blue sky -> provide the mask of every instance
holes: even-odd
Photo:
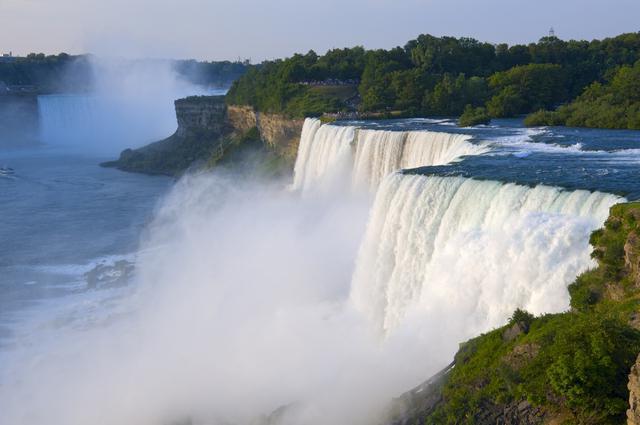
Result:
[[[360,45],[371,48],[387,48],[402,44],[421,33],[473,37],[484,41],[516,43],[534,41],[545,35],[552,25],[560,38],[592,39],[640,30],[640,0],[324,0],[320,1],[298,0],[0,0],[0,51],[12,51],[23,54],[33,51],[49,53],[64,51],[71,53],[93,52],[97,54],[136,57],[219,59],[251,58],[255,62],[263,59],[286,56],[294,52],[313,49],[320,53],[330,48]]]

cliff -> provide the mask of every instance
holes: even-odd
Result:
[[[229,137],[233,130],[227,125],[226,116],[226,107],[223,96],[213,96],[211,97],[192,97],[176,100],[175,105],[178,127],[175,133],[166,139],[153,143],[138,149],[127,149],[122,152],[118,160],[101,164],[104,166],[117,168],[126,171],[150,174],[178,175],[191,167],[206,163],[213,157],[220,154],[230,142]]]
[[[175,106],[178,128],[175,134],[180,137],[186,137],[198,132],[204,132],[215,135],[220,135],[225,133],[229,124],[226,120],[226,109],[223,96],[212,96],[210,97],[191,97],[183,99],[179,99],[174,102]]]
[[[271,114],[256,112],[252,107],[231,105],[228,109],[229,121],[233,127],[242,131],[246,131],[253,127],[257,127],[261,138],[265,143],[267,147],[291,164],[295,161],[304,119],[293,119],[277,114]]]
[[[453,365],[431,380],[395,400],[390,409],[389,424],[592,424],[640,424],[640,358],[640,288],[638,282],[638,266],[640,262],[640,202],[614,205],[604,228],[593,233],[591,241],[598,267],[579,276],[569,289],[572,309],[568,312],[535,317],[521,310],[515,312],[507,325],[461,344]]]
[[[200,96],[176,100],[175,105],[178,128],[174,134],[166,139],[148,145],[138,149],[127,149],[122,152],[118,160],[101,164],[104,166],[113,167],[126,171],[176,176],[188,169],[211,167],[222,163],[233,162],[246,151],[259,152],[271,170],[279,173],[282,169],[291,168],[297,151],[303,120],[292,120],[277,115],[259,114],[249,107],[239,106],[226,106],[224,96]]]

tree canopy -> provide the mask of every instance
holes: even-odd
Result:
[[[556,107],[578,97],[595,83],[606,84],[620,67],[629,67],[640,59],[640,33],[631,33],[601,40],[586,41],[576,40],[565,41],[555,37],[543,37],[538,42],[525,45],[490,44],[470,38],[438,37],[426,34],[408,42],[404,46],[390,49],[367,50],[361,47],[329,50],[324,56],[311,51],[285,59],[265,62],[251,68],[247,74],[234,83],[228,95],[228,103],[252,105],[260,110],[298,116],[353,110],[366,114],[394,114],[402,116],[442,115],[449,116],[460,115],[469,104],[472,108],[484,107],[491,117],[510,117]],[[324,86],[352,87],[352,96],[336,97],[333,90],[316,90]]]

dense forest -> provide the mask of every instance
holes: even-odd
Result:
[[[63,53],[56,55],[48,55],[31,53],[25,57],[10,58],[0,62],[0,86],[31,86],[39,92],[47,93],[66,92],[85,92],[92,87],[95,76],[93,65],[93,57],[89,55],[74,56]],[[168,62],[180,77],[194,84],[218,87],[228,87],[247,71],[248,63],[224,61],[216,62],[200,62],[193,60],[176,60]],[[158,60],[158,64],[163,64],[167,61]]]
[[[541,110],[530,115],[526,118],[525,123],[530,126],[549,125],[563,125],[581,127],[619,128],[640,129],[640,60],[632,66],[624,66],[618,69],[604,84],[598,81],[593,83],[575,100],[569,104],[561,106],[554,111]]]
[[[385,50],[366,50],[361,47],[331,50],[321,57],[312,51],[282,60],[269,61],[253,67],[231,87],[228,97],[228,103],[252,105],[263,111],[283,113],[293,116],[319,115],[325,112],[357,111],[363,115],[386,116],[456,116],[465,112],[469,123],[485,122],[488,118],[511,117],[543,110],[550,110],[576,99],[599,97],[601,102],[612,100],[604,94],[612,84],[633,86],[633,66],[640,58],[640,33],[630,33],[602,40],[584,41],[566,41],[550,36],[528,45],[489,44],[469,38],[439,37],[423,35],[401,47]],[[615,100],[620,104],[638,104],[637,97]],[[610,127],[629,127],[633,120],[613,123]]]

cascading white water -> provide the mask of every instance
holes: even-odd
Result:
[[[344,175],[345,168],[351,167],[352,182],[355,187],[364,187],[374,192],[382,179],[389,174],[400,169],[434,165],[443,165],[457,160],[466,155],[478,155],[488,151],[488,146],[471,143],[468,135],[427,131],[389,131],[357,129],[351,126],[322,125],[318,119],[307,119],[303,127],[294,176],[294,189],[305,190],[315,183],[337,174]],[[353,162],[350,166],[346,164],[352,158]],[[350,154],[355,148],[355,156]]]
[[[406,141],[404,146],[401,164],[401,168],[406,169],[426,165],[442,165],[459,160],[462,156],[473,155],[479,155],[490,150],[486,145],[473,144],[469,142],[470,136],[462,134],[434,132],[428,131],[413,131],[407,133]]]
[[[386,175],[399,169],[401,165],[405,143],[407,136],[406,132],[392,131],[360,130],[358,134],[356,146],[355,162],[353,172],[353,182],[356,187],[364,187],[375,190],[379,183]]]
[[[350,166],[352,160],[351,145],[354,139],[356,131],[355,127],[347,126],[340,126],[322,125],[318,119],[306,119],[303,128],[294,171],[294,179],[293,188],[305,191],[319,184],[324,180],[325,183],[337,177]]]
[[[358,133],[356,149],[356,157],[353,180],[355,185],[368,188],[374,192],[384,177],[394,171],[422,166],[442,165],[456,161],[467,155],[479,155],[490,150],[485,145],[471,144],[469,135],[426,131],[414,131],[406,132],[390,131],[360,130]]]
[[[610,207],[623,199],[609,194],[579,190],[569,191],[547,186],[528,187],[491,181],[480,181],[458,177],[419,176],[396,173],[387,177],[379,188],[359,255],[353,280],[351,297],[356,306],[370,318],[381,331],[386,333],[399,326],[407,316],[416,315],[423,317],[422,323],[437,320],[455,327],[454,334],[460,340],[504,323],[509,314],[519,307],[537,313],[562,311],[568,307],[567,287],[579,273],[591,267],[589,236],[592,231],[602,225]]]

